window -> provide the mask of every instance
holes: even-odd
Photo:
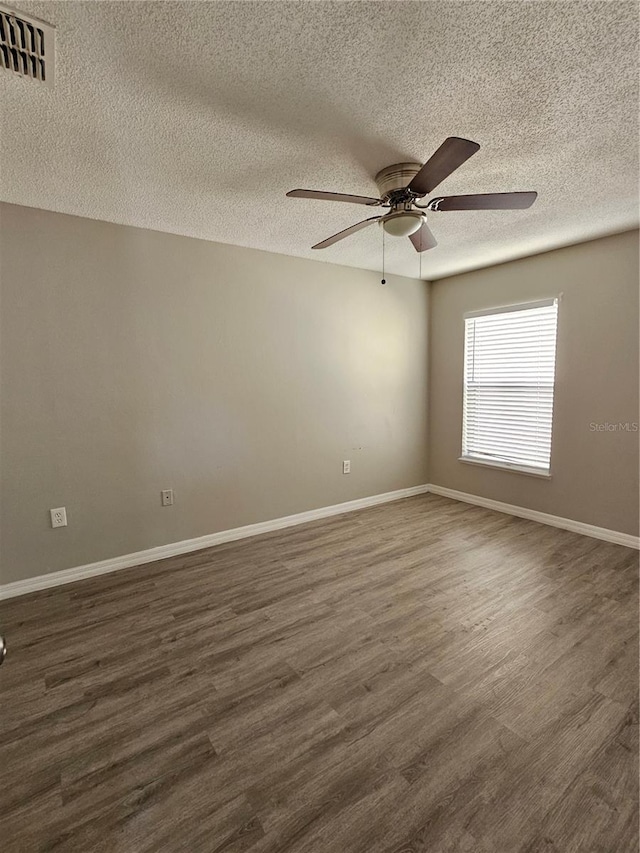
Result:
[[[481,463],[528,473],[549,475],[551,450],[557,319],[557,299],[549,300],[465,315],[465,346],[462,461]]]

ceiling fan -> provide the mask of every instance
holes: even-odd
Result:
[[[480,149],[479,144],[462,138],[449,137],[424,165],[412,163],[402,163],[384,167],[375,178],[381,198],[303,189],[290,190],[286,195],[290,197],[340,201],[391,209],[386,214],[365,219],[312,246],[313,249],[323,249],[376,222],[381,223],[385,231],[392,236],[408,236],[417,252],[423,252],[436,246],[437,242],[427,224],[426,211],[494,210],[523,209],[530,207],[536,199],[537,192],[518,192],[460,195],[433,198],[424,205],[419,205],[416,200],[427,196],[448,176]]]

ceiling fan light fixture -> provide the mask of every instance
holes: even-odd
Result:
[[[390,214],[381,220],[384,229],[390,236],[401,237],[406,237],[418,231],[424,220],[423,214],[406,211],[398,213]]]
[[[415,250],[420,253],[434,248],[439,244],[428,226],[425,211],[457,211],[512,210],[529,208],[536,200],[537,192],[518,192],[470,194],[433,198],[425,205],[418,205],[416,199],[431,195],[435,188],[480,149],[479,143],[458,137],[448,137],[425,164],[409,163],[394,164],[384,168],[377,174],[375,180],[380,194],[379,198],[349,194],[295,188],[287,193],[288,197],[348,202],[369,206],[391,208],[387,215],[370,217],[354,224],[312,246],[311,249],[325,249],[377,221],[391,237],[408,237]]]

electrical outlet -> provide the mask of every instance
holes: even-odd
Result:
[[[343,463],[343,474],[349,474],[351,471],[351,464],[350,460],[344,460]]]
[[[60,507],[58,508],[50,509],[51,524],[52,528],[55,528],[67,526],[66,507]]]
[[[163,507],[172,506],[174,502],[173,489],[161,490],[161,503]]]

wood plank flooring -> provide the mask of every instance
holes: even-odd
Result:
[[[638,848],[638,553],[627,549],[428,494],[0,603],[0,621],[10,649],[0,674],[0,846],[5,853],[40,851],[238,853],[634,853]]]

